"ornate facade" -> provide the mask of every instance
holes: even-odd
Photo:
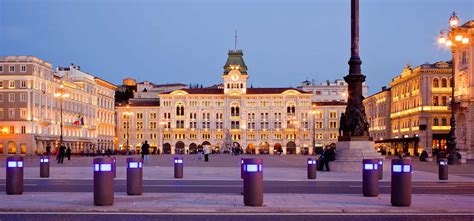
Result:
[[[285,154],[312,153],[312,147],[311,115],[311,94],[294,88],[253,88],[247,86],[248,74],[241,50],[230,50],[222,75],[223,87],[201,88],[186,88],[158,94],[160,101],[160,106],[148,106],[146,111],[135,107],[131,116],[135,119],[138,115],[153,110],[159,110],[159,126],[132,144],[136,147],[146,140],[148,140],[149,134],[158,133],[160,137],[156,140],[159,151],[166,154],[171,153],[196,153],[198,144],[209,145],[214,151],[229,151],[231,147],[223,145],[226,135],[232,137],[232,147],[241,147],[244,151],[254,153],[272,153],[281,152]],[[120,128],[119,134],[119,145],[126,146],[126,134],[125,128]],[[118,115],[126,111],[119,110]],[[141,127],[141,123],[134,123]],[[137,120],[132,118],[132,122]]]
[[[456,135],[457,149],[460,153],[462,157],[461,160],[468,159],[474,159],[474,19],[453,30],[458,34],[460,34],[471,40],[466,44],[459,44],[459,48],[454,52],[453,57],[455,60],[455,98],[456,104],[455,108],[456,114],[455,113],[456,123]]]
[[[410,65],[407,65],[399,76],[395,77],[390,84],[391,88],[383,90],[365,99],[364,104],[367,109],[371,135],[375,138],[376,145],[384,150],[393,154],[403,152],[412,155],[416,155],[425,150],[430,153],[442,150],[446,150],[446,139],[450,128],[449,123],[450,112],[448,108],[451,88],[450,82],[451,78],[451,64],[444,62],[438,62],[433,64],[423,64],[413,69]]]
[[[2,56],[0,60],[0,118],[1,133],[0,138],[0,149],[2,154],[25,154],[29,155],[40,154],[46,151],[46,147],[50,146],[53,152],[59,143],[61,131],[61,108],[62,114],[64,144],[72,149],[73,153],[78,153],[87,149],[97,148],[98,137],[108,141],[105,147],[112,148],[113,144],[115,123],[113,114],[114,106],[113,93],[115,86],[81,71],[78,66],[72,66],[65,68],[58,68],[55,73],[52,69],[52,65],[33,56]],[[59,92],[64,96],[58,97]]]

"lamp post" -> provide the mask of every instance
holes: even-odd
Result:
[[[296,126],[298,123],[297,119],[296,121],[296,116],[293,116],[291,119],[290,123],[292,124],[293,128],[294,135],[293,137],[293,141],[295,145],[295,149],[297,145],[296,144]]]
[[[69,97],[69,95],[65,90],[63,85],[61,83],[59,90],[58,88],[58,92],[54,94],[54,97],[58,97],[60,100],[60,139],[59,146],[60,148],[63,144],[63,99]]]
[[[315,125],[316,127],[316,115],[318,115],[320,113],[319,110],[316,110],[316,105],[312,105],[312,110],[309,111],[309,115],[310,113],[313,117],[312,128],[312,150],[314,151],[315,146],[316,142],[315,140],[316,140],[315,136],[316,132]],[[313,153],[314,155],[314,152]]]
[[[167,124],[167,120],[164,118],[163,117],[161,122],[160,120],[161,130],[161,136],[162,140],[161,138],[162,144],[161,142],[162,148],[161,154],[163,154],[164,150],[164,137],[165,125]]]
[[[463,44],[468,44],[470,39],[468,37],[464,37],[462,27],[458,27],[460,21],[455,12],[453,12],[449,20],[449,26],[447,30],[441,30],[438,40],[439,43],[451,49],[452,61],[452,78],[450,83],[451,85],[451,100],[450,104],[451,108],[450,131],[449,132],[447,142],[448,154],[448,164],[450,165],[457,164],[459,161],[456,150],[455,123],[455,77],[455,54],[458,47]]]
[[[127,120],[127,126],[126,124],[127,128],[126,126],[127,131],[126,148],[126,156],[127,154],[128,156],[130,147],[129,142],[129,136],[130,120],[130,116],[134,115],[133,114],[133,112],[130,112],[130,108],[128,104],[126,108],[128,110],[123,113],[123,114]]]

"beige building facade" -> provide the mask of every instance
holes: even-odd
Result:
[[[152,147],[157,146],[158,151],[165,154],[182,153],[196,153],[198,145],[206,145],[217,152],[229,151],[234,147],[240,147],[246,152],[259,154],[270,153],[296,154],[305,153],[312,153],[311,108],[312,110],[311,94],[294,88],[249,88],[247,84],[248,74],[241,50],[230,50],[224,68],[224,72],[221,76],[223,81],[223,87],[201,88],[184,88],[158,94],[159,98],[159,107],[156,103],[136,107],[133,102],[143,102],[147,99],[134,98],[130,101],[128,111],[126,106],[117,108],[118,116],[130,116],[131,120],[125,117],[119,125],[124,124],[126,120],[132,122],[129,129],[131,148],[138,148],[146,139]],[[160,113],[156,122],[157,128],[151,123],[138,123],[136,118],[148,116],[153,113]],[[127,127],[118,127],[119,145],[126,146]],[[131,141],[134,136],[130,131],[135,131],[139,134],[138,139]],[[152,134],[159,134],[156,140]],[[227,137],[230,143],[225,143]]]
[[[439,62],[432,64],[423,64],[413,69],[409,64],[405,67],[400,75],[395,77],[390,84],[390,89],[385,89],[365,99],[364,103],[370,124],[369,130],[374,138],[377,147],[393,154],[400,153],[408,153],[411,155],[418,155],[424,150],[431,154],[440,151],[446,151],[446,139],[450,128],[449,124],[450,112],[448,105],[450,99],[451,83],[451,64],[444,62]]]
[[[474,159],[474,20],[470,20],[461,26],[456,28],[449,34],[455,37],[460,35],[469,40],[467,43],[456,44],[459,45],[454,52],[453,56],[455,63],[455,98],[456,104],[455,108],[456,114],[455,113],[456,125],[456,135],[457,149],[460,153],[463,159]]]
[[[107,98],[109,102],[103,107],[98,107],[98,98],[97,94],[101,87],[93,76],[80,72],[79,67],[59,68],[54,72],[51,64],[32,56],[1,56],[0,61],[0,100],[2,104],[0,110],[0,126],[1,130],[0,141],[0,149],[3,154],[21,154],[32,155],[44,153],[49,145],[53,153],[58,146],[61,132],[61,108],[63,126],[62,130],[64,145],[71,148],[74,153],[79,153],[87,149],[97,148],[97,139],[100,134],[113,141],[115,124],[111,112],[114,108],[114,101],[110,102],[111,91],[115,90],[112,84],[108,85]],[[98,115],[98,110],[107,109],[108,115]],[[109,125],[104,129],[100,125],[105,122]],[[107,146],[112,148],[113,144]],[[99,132],[99,127],[103,132]]]

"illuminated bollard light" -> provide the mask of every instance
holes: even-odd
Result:
[[[174,177],[177,178],[183,178],[183,158],[181,157],[174,157]]]
[[[448,163],[447,159],[440,159],[439,164],[439,180],[448,180]]]
[[[412,183],[412,164],[411,159],[392,159],[391,170],[391,205],[396,206],[403,207],[411,205]]]
[[[260,158],[256,159],[244,159],[244,166],[243,189],[243,200],[245,206],[262,206],[263,204],[263,160]]]
[[[132,158],[127,158],[127,194],[130,195],[141,195],[143,191],[143,171],[142,167],[143,165],[143,161],[141,158],[137,158],[131,157]]]
[[[113,177],[116,178],[116,157],[112,157],[113,161],[112,169],[113,171]]]
[[[6,175],[6,193],[10,195],[17,194],[21,194],[23,193],[24,185],[23,181],[24,171],[24,162],[23,157],[13,156],[9,157],[7,157],[6,162],[7,160]]]
[[[362,168],[363,176],[363,196],[368,197],[374,197],[378,196],[379,192],[379,166],[378,161],[380,160],[374,159],[363,159],[363,164]]]
[[[381,180],[383,179],[384,163],[384,159],[382,158],[380,159],[378,159],[378,166],[379,174],[378,179]]]
[[[307,178],[310,179],[316,179],[317,172],[317,168],[318,162],[316,159],[312,158],[308,158],[307,161]]]
[[[244,169],[244,158],[241,158],[240,163],[240,168],[241,174],[240,172],[241,178],[242,179],[243,179]]]
[[[40,159],[40,177],[49,177],[50,175],[50,160],[48,156],[42,156]]]
[[[94,168],[94,203],[96,206],[100,206],[113,205],[114,201],[114,185],[113,162],[113,158],[96,158],[93,160]]]

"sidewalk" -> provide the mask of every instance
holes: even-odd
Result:
[[[375,197],[364,197],[358,194],[264,194],[264,207],[247,207],[243,205],[243,196],[234,194],[198,194],[146,193],[141,196],[128,196],[124,193],[116,193],[114,206],[93,206],[93,193],[25,193],[21,195],[7,195],[3,194],[0,203],[0,212],[18,212],[22,211],[33,212],[131,212],[176,213],[247,213],[251,212],[264,213],[390,213],[404,214],[409,213],[428,213],[432,212],[441,213],[463,213],[474,214],[474,195],[412,195],[412,205],[408,207],[393,207],[390,203],[390,195],[386,194]]]
[[[321,181],[361,181],[362,177],[361,172],[335,172],[317,171],[317,180],[307,180],[307,168],[286,168],[266,167],[264,170],[264,180],[273,181],[310,181],[314,182]],[[184,180],[240,180],[240,167],[184,167]],[[50,167],[50,178],[39,178],[39,167],[24,167],[24,179],[93,179],[93,167]],[[173,167],[153,166],[144,165],[144,180],[174,180],[174,172]],[[418,171],[413,171],[413,182],[428,181],[439,181],[437,173]],[[474,178],[466,177],[462,176],[450,175],[449,180],[444,182],[474,182]],[[122,180],[126,179],[126,167],[117,167],[117,175],[116,179]],[[391,176],[390,171],[385,170],[383,181],[391,181]],[[3,167],[0,171],[0,179],[5,179],[5,175],[6,171]]]

